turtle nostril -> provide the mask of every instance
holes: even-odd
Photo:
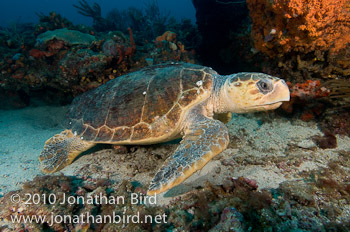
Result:
[[[282,84],[286,85],[287,86],[288,86],[284,80],[281,80]]]

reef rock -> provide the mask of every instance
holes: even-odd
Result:
[[[66,45],[88,45],[93,41],[95,40],[95,37],[91,35],[87,34],[74,30],[70,30],[66,28],[62,28],[64,29],[58,29],[51,31],[47,31],[39,35],[37,38],[38,43],[45,43],[45,44],[49,41],[55,39],[64,41]]]
[[[243,215],[239,212],[233,207],[226,207],[223,211],[221,217],[219,224],[218,224],[208,232],[212,232],[219,231],[227,232],[231,231],[240,232],[247,231],[244,229],[243,222]]]

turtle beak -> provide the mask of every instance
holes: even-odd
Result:
[[[284,80],[280,79],[274,85],[274,89],[272,93],[270,94],[269,99],[269,104],[277,103],[278,102],[289,101],[290,99],[290,92],[288,86],[285,82]]]
[[[279,97],[279,101],[281,102],[286,101],[290,101],[290,93],[288,85],[286,84],[284,80],[280,79],[275,85],[275,91]]]

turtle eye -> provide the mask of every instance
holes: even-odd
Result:
[[[271,82],[267,80],[261,80],[259,81],[258,81],[256,85],[257,85],[258,88],[261,93],[266,94],[272,91],[273,87]]]

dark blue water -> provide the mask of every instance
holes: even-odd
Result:
[[[71,4],[78,4],[77,0],[72,1],[70,0],[55,1],[47,0],[18,0],[14,1],[2,1],[0,11],[0,26],[7,26],[13,22],[22,23],[31,22],[38,23],[38,18],[35,13],[43,12],[46,16],[50,12],[54,11],[69,19],[75,24],[81,24],[92,25],[92,19],[83,16],[77,13],[77,11]],[[161,10],[166,11],[170,11],[172,16],[176,17],[178,19],[185,18],[195,19],[195,10],[192,4],[191,0],[180,0],[174,1],[162,0],[158,0],[158,3]],[[92,0],[87,1],[90,5],[96,2],[101,5],[102,12],[102,16],[106,16],[109,11],[115,8],[121,10],[126,9],[131,6],[139,8],[143,8],[147,1],[148,0],[100,0],[96,1]]]

